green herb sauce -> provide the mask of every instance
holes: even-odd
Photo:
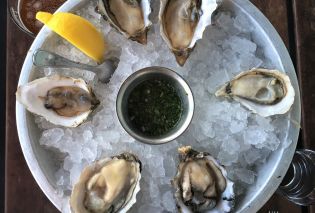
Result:
[[[170,82],[163,80],[148,80],[139,84],[131,93],[128,99],[128,112],[129,118],[134,126],[136,128],[145,135],[150,136],[157,136],[162,135],[168,132],[175,127],[180,119],[183,110],[182,107],[182,102],[175,89]]]

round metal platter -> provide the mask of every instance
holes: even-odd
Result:
[[[36,181],[46,195],[55,206],[60,210],[62,203],[61,198],[57,195],[56,186],[56,179],[54,175],[58,168],[52,160],[52,154],[43,147],[39,145],[39,140],[41,132],[35,123],[34,118],[22,105],[17,102],[16,107],[17,128],[21,146],[27,163]],[[300,96],[297,78],[295,72],[292,62],[286,48],[278,34],[266,17],[248,0],[225,0],[223,4],[223,8],[236,13],[244,13],[256,26],[253,35],[264,49],[267,58],[271,60],[273,64],[285,71],[289,75],[296,93],[295,101],[290,114],[290,119],[300,123]],[[278,187],[285,174],[292,159],[296,146],[298,138],[299,130],[293,123],[290,123],[287,134],[287,138],[293,141],[290,146],[286,148],[280,147],[272,153],[268,160],[262,167],[258,168],[256,183],[249,187],[246,193],[236,204],[235,212],[255,212],[263,206],[275,191]],[[51,32],[48,28],[44,27],[40,32],[34,41],[26,57],[20,76],[19,85],[22,85],[34,79],[33,70],[32,57],[33,51],[41,47]],[[57,11],[75,11],[84,6],[88,0],[69,0]]]

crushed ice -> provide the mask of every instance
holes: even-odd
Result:
[[[85,17],[95,24],[105,35],[111,53],[120,55],[120,64],[108,85],[96,83],[94,89],[97,96],[102,101],[101,105],[88,122],[76,128],[69,128],[57,127],[50,124],[42,118],[36,116],[36,122],[43,131],[39,144],[47,147],[60,154],[65,154],[63,163],[55,174],[57,184],[63,197],[64,209],[69,209],[67,199],[73,185],[77,181],[81,171],[86,165],[102,157],[116,155],[125,151],[130,151],[138,155],[143,163],[143,178],[141,182],[141,190],[137,197],[137,202],[130,212],[175,212],[175,206],[170,185],[170,181],[176,172],[177,159],[176,155],[178,147],[182,145],[191,145],[196,149],[209,152],[228,168],[229,177],[236,181],[236,190],[239,194],[243,193],[247,186],[254,183],[256,175],[255,167],[265,162],[271,152],[277,149],[282,141],[286,140],[285,135],[288,116],[276,116],[272,118],[263,118],[251,113],[238,103],[214,97],[214,93],[217,88],[241,71],[254,67],[263,66],[267,67],[270,62],[259,54],[262,50],[251,38],[253,26],[245,15],[240,14],[234,17],[228,12],[219,12],[214,21],[215,25],[208,27],[204,34],[203,39],[198,41],[194,50],[183,68],[177,65],[175,59],[160,36],[156,18],[153,25],[148,34],[148,44],[144,46],[126,39],[109,26],[95,11],[95,1],[90,1],[86,7],[76,13]],[[192,123],[187,131],[175,141],[165,145],[159,146],[145,145],[137,142],[124,131],[117,118],[115,110],[115,100],[120,86],[127,77],[135,71],[145,67],[154,65],[163,66],[170,68],[180,73],[189,82],[194,94],[196,105],[195,113]],[[53,34],[43,47],[73,60],[85,63],[93,63],[79,51],[57,36]],[[82,77],[91,83],[94,77],[90,72],[68,71],[67,74],[77,77]],[[57,72],[65,72],[65,70],[45,69],[43,74],[47,75]],[[153,17],[158,17],[155,9]],[[286,142],[283,146],[287,147],[290,143]],[[158,4],[153,7],[158,9]]]

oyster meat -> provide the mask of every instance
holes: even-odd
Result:
[[[19,86],[16,95],[18,101],[26,107],[26,109],[33,113],[44,117],[45,119],[54,124],[69,127],[76,127],[82,123],[99,103],[94,94],[87,84],[81,79],[77,79],[56,75],[46,77],[35,80],[25,85]]]
[[[78,181],[74,186],[70,199],[70,205],[73,213],[115,213],[117,212],[122,213],[127,212],[136,201],[136,195],[140,189],[141,167],[141,163],[135,155],[128,153],[124,153],[110,158],[106,158],[96,162],[86,167],[82,172]]]
[[[215,94],[217,96],[221,96],[230,97],[239,102],[246,107],[255,113],[265,117],[277,114],[283,114],[289,111],[294,101],[295,93],[294,89],[291,84],[289,77],[284,73],[277,70],[270,70],[258,68],[247,71],[241,73],[234,78],[229,82],[222,86]]]
[[[152,23],[149,19],[149,16],[151,12],[150,4],[149,0],[99,0],[98,9],[104,18],[115,28],[125,36],[129,39],[136,41],[142,44],[147,44],[147,32]]]
[[[217,0],[160,0],[160,8],[159,15],[161,36],[167,44],[174,54],[179,65],[183,66],[185,63],[195,45],[197,40],[202,38],[203,33],[206,27],[211,24],[211,16],[218,6]]]
[[[210,213],[211,212],[230,212],[234,205],[234,191],[233,187],[234,183],[227,178],[227,172],[222,166],[218,164],[216,160],[207,153],[203,152],[198,152],[194,150],[189,146],[179,148],[180,160],[177,173],[172,183],[172,184],[175,189],[175,197],[178,209],[181,213],[204,212]]]

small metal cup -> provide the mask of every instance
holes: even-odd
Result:
[[[127,78],[120,88],[116,102],[116,108],[118,117],[121,124],[126,131],[133,137],[137,140],[144,143],[149,144],[162,144],[167,143],[175,139],[179,136],[186,130],[190,123],[192,119],[194,110],[194,102],[193,95],[190,88],[184,79],[179,75],[175,72],[169,69],[162,67],[147,67],[136,72]],[[154,79],[166,80],[173,84],[182,102],[183,111],[180,119],[177,125],[171,130],[167,133],[163,135],[157,136],[149,136],[145,135],[135,128],[129,118],[128,113],[127,101],[130,94],[136,86],[145,81],[149,80]]]

